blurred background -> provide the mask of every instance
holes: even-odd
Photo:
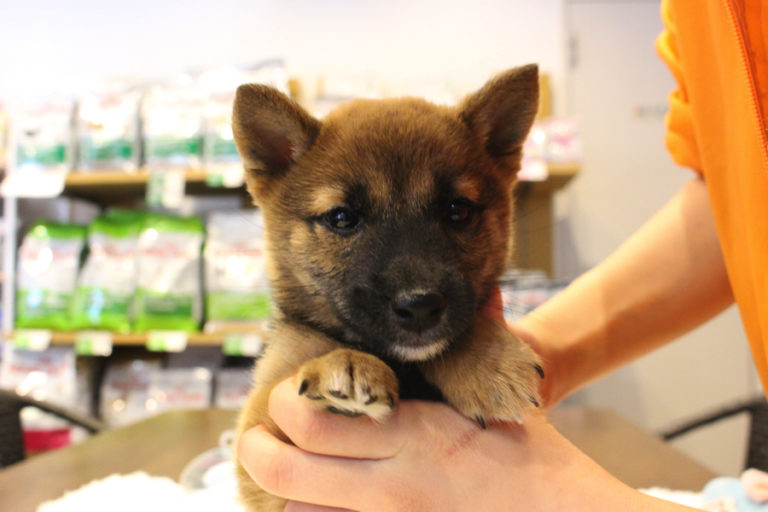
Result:
[[[419,95],[440,103],[454,103],[501,70],[532,62],[539,64],[544,94],[540,118],[529,142],[517,200],[516,254],[504,287],[508,318],[514,319],[602,260],[671,197],[694,173],[674,166],[663,147],[666,97],[675,84],[654,51],[654,40],[662,29],[657,0],[592,0],[364,1],[324,0],[177,2],[166,0],[123,2],[74,0],[64,1],[2,2],[0,9],[0,126],[4,166],[3,350],[0,386],[65,395],[71,404],[120,424],[171,406],[237,406],[248,387],[247,369],[260,350],[260,318],[242,312],[263,300],[227,280],[227,268],[248,274],[254,287],[263,286],[258,220],[246,219],[254,237],[237,240],[217,236],[253,213],[243,192],[226,119],[234,87],[242,81],[263,81],[285,90],[318,116],[348,98]],[[761,392],[737,312],[733,307],[717,319],[658,352],[591,385],[567,399],[565,404],[609,408],[656,432],[700,413]],[[126,290],[106,290],[116,260],[96,261],[100,248],[123,246],[127,238],[94,221],[115,222],[114,208],[161,216],[134,221],[127,249],[146,273],[153,263],[142,252],[168,228],[166,245],[193,247],[176,261],[187,269],[165,279],[189,286],[192,299],[167,296],[174,283],[157,290],[133,281]],[[743,464],[747,419],[738,417],[678,441],[682,449],[720,474],[737,475]],[[105,322],[104,304],[120,291],[144,300],[121,328]],[[44,304],[55,294],[66,317],[84,301],[91,305],[85,321],[57,324]],[[189,323],[169,323],[150,311],[161,300],[177,309],[184,299]],[[158,349],[146,350],[155,329],[187,332],[180,351],[163,338]],[[107,357],[85,347],[80,331],[106,331]],[[71,241],[68,263],[51,261],[62,239]],[[199,219],[196,228],[169,228],[177,219]],[[56,429],[44,420],[32,418],[30,430]],[[80,235],[57,231],[61,224],[84,227]],[[67,283],[50,284],[44,275],[69,276]],[[221,253],[208,252],[214,241],[224,248]],[[178,231],[197,236],[181,242]]]

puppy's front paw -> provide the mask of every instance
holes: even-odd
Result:
[[[317,405],[325,408],[332,412],[352,416],[366,415],[375,420],[381,420],[394,408],[398,395],[398,380],[392,369],[381,360],[369,354],[349,349],[337,349],[325,355],[305,362],[298,371],[299,393],[312,401]]]
[[[473,335],[466,345],[448,353],[429,363],[425,370],[429,380],[440,388],[446,400],[467,417],[476,420],[484,429],[487,421],[513,421],[522,423],[526,410],[540,405],[539,384],[544,375],[539,357],[530,347],[504,328],[493,323],[475,327]]]

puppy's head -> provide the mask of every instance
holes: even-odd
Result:
[[[530,65],[509,71],[495,78],[455,108],[439,107],[418,99],[359,100],[343,105],[320,122],[273,88],[247,84],[238,89],[232,121],[235,139],[246,169],[248,188],[264,215],[270,258],[270,275],[277,307],[287,320],[301,321],[343,341],[383,356],[406,360],[425,360],[439,353],[466,332],[479,306],[488,296],[507,262],[512,187],[520,162],[522,145],[535,115],[538,99],[537,67]]]

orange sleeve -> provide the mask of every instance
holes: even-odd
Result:
[[[683,69],[675,39],[675,29],[667,0],[663,0],[661,8],[662,19],[665,27],[663,31],[656,40],[656,50],[661,59],[665,62],[677,83],[677,87],[668,95],[669,110],[665,118],[666,126],[665,144],[675,163],[681,166],[691,168],[701,173],[701,167],[696,139],[692,114],[685,83]]]

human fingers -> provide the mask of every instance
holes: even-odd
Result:
[[[401,432],[397,408],[389,417],[380,423],[364,416],[352,418],[313,407],[306,399],[298,395],[298,384],[294,378],[289,378],[278,384],[271,393],[269,401],[269,414],[284,433],[299,447],[312,453],[360,459],[386,459],[395,455],[401,450],[406,438]]]
[[[319,506],[357,509],[359,504],[369,500],[367,486],[375,480],[372,475],[373,469],[370,464],[374,462],[318,455],[306,452],[295,446],[283,442],[271,434],[263,424],[246,431],[240,436],[237,447],[239,460],[252,479],[267,492],[287,499],[305,503],[314,503]]]
[[[293,501],[287,503],[284,512],[353,512],[348,509],[344,509],[333,507],[328,507],[317,505]]]

